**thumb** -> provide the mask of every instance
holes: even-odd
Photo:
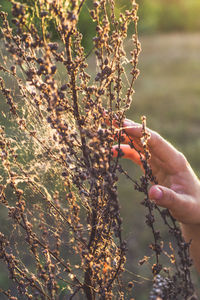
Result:
[[[167,208],[173,211],[177,210],[180,206],[178,205],[182,205],[184,201],[180,200],[184,197],[183,196],[182,194],[180,198],[180,194],[177,193],[171,189],[168,188],[163,186],[157,185],[155,185],[151,187],[149,191],[149,197],[156,202],[156,204],[165,208]]]

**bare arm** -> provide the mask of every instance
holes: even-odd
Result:
[[[183,154],[178,151],[169,143],[165,140],[156,132],[149,130],[151,136],[148,142],[151,158],[149,162],[151,166],[154,175],[158,181],[158,185],[153,185],[149,191],[149,197],[156,202],[156,204],[170,210],[170,212],[181,224],[182,231],[186,241],[192,240],[191,247],[191,255],[197,270],[200,272],[200,182],[193,171]],[[142,146],[140,140],[142,136],[142,126],[129,120],[125,120],[124,125],[124,129],[131,138],[136,146],[142,150]],[[124,154],[124,158],[130,159],[135,163],[141,165],[140,159],[138,154],[135,150],[130,148],[128,144],[129,140],[125,136],[125,143],[128,143],[120,146]],[[117,147],[113,147],[114,156],[117,156]]]

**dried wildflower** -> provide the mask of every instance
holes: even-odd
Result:
[[[64,1],[48,0],[40,0],[31,5],[13,1],[12,9],[14,29],[10,26],[5,13],[1,11],[2,26],[1,30],[5,42],[4,55],[0,64],[0,89],[4,102],[4,110],[5,126],[0,126],[0,168],[2,176],[0,191],[1,205],[7,208],[9,221],[8,232],[0,233],[0,257],[8,267],[9,277],[16,286],[16,294],[12,295],[11,291],[0,290],[8,299],[58,299],[62,297],[73,300],[78,295],[87,299],[125,299],[126,284],[123,288],[122,277],[126,260],[126,243],[122,237],[122,226],[117,189],[118,173],[123,173],[134,182],[134,188],[146,194],[143,204],[147,210],[146,223],[152,230],[154,240],[150,247],[155,254],[156,261],[152,268],[156,287],[161,282],[162,288],[158,291],[153,288],[153,296],[162,297],[171,293],[175,300],[181,288],[179,296],[183,298],[192,295],[193,287],[190,276],[189,244],[185,243],[175,221],[166,210],[160,211],[148,198],[148,184],[155,180],[148,162],[150,155],[148,148],[148,133],[146,129],[146,121],[143,116],[143,137],[141,141],[144,149],[144,157],[138,150],[145,173],[138,182],[127,174],[119,164],[119,159],[122,154],[120,150],[120,137],[112,122],[122,127],[126,111],[130,106],[134,92],[134,83],[139,73],[137,67],[139,54],[141,49],[137,32],[137,14],[138,6],[134,1],[130,1],[130,9],[120,13],[120,17],[116,16],[116,5],[114,0],[91,1],[93,7],[90,11],[91,19],[96,25],[96,32],[93,38],[93,50],[96,61],[96,74],[89,74],[89,61],[82,44],[82,35],[78,30],[78,23],[82,9],[87,3],[83,0]],[[177,241],[180,262],[174,275],[163,278],[158,275],[162,268],[160,257],[163,251],[160,233],[156,228],[155,209],[159,211],[164,221]],[[124,46],[129,26],[133,26],[134,33],[132,37],[133,48],[129,56],[125,53]],[[55,43],[51,39],[48,31],[50,22],[56,24],[59,41]],[[113,160],[111,151],[116,135],[119,148],[117,160]],[[133,282],[129,281],[128,290],[132,290]],[[139,264],[149,261],[146,256]],[[131,67],[131,71],[127,75],[127,65]],[[176,256],[170,257],[175,265]],[[134,148],[134,142],[130,140],[130,145]],[[35,15],[39,24],[34,23]],[[12,84],[7,83],[8,77]]]
[[[12,11],[15,34],[8,22],[6,14],[1,11],[2,29],[8,60],[4,59],[0,67],[3,73],[0,79],[0,89],[12,117],[11,125],[15,133],[14,137],[1,130],[1,168],[4,175],[1,192],[1,204],[7,207],[9,217],[12,223],[12,236],[15,240],[15,247],[6,239],[2,244],[1,257],[7,264],[10,274],[17,287],[17,296],[29,299],[58,299],[61,292],[71,299],[79,293],[84,294],[87,299],[93,299],[97,296],[106,299],[112,299],[114,288],[118,283],[124,270],[126,246],[121,234],[121,222],[117,191],[117,166],[112,157],[111,148],[114,142],[115,129],[105,123],[105,108],[112,120],[116,114],[120,125],[123,120],[125,111],[130,105],[134,82],[138,73],[136,69],[140,47],[136,31],[133,37],[133,48],[132,59],[126,62],[133,66],[131,81],[127,89],[128,93],[124,95],[122,78],[125,71],[123,64],[126,56],[124,45],[130,23],[137,29],[137,5],[133,5],[130,11],[120,15],[120,21],[115,15],[115,3],[111,1],[94,1],[91,15],[96,24],[96,35],[93,40],[98,69],[93,83],[87,71],[87,57],[81,44],[82,37],[77,26],[81,10],[85,3],[77,0],[66,2],[41,0],[36,2],[34,7],[18,2],[13,2]],[[51,42],[47,24],[52,20],[56,25],[60,39],[59,43]],[[18,86],[16,91],[8,88],[5,79],[8,74],[12,78],[13,86]],[[73,252],[76,258],[76,268],[68,258],[69,252]],[[20,240],[25,241],[27,252],[21,254]],[[29,21],[37,16],[40,26]],[[122,286],[118,291],[119,298],[123,299]],[[32,262],[26,266],[25,256]],[[63,80],[59,80],[61,65]],[[63,284],[69,288],[62,291]],[[3,293],[10,296],[9,291]]]

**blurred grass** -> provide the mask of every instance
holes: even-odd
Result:
[[[140,18],[139,27],[139,32],[148,34],[150,33],[182,31],[183,32],[199,31],[200,25],[200,21],[199,14],[200,4],[199,0],[170,0],[136,0],[139,5],[139,11],[138,13]],[[126,0],[120,0],[120,3],[124,3]]]
[[[150,36],[145,36],[140,39],[143,48],[139,61],[140,75],[136,83],[134,99],[132,107],[127,114],[128,118],[140,122],[140,116],[147,115],[147,126],[157,131],[181,151],[183,152],[200,178],[200,87],[199,83],[200,69],[199,59],[200,47],[200,34],[183,34],[173,33]],[[127,268],[132,272],[145,276],[150,277],[150,266],[146,265],[138,267],[138,261],[145,255],[152,255],[147,246],[152,240],[152,236],[150,231],[144,223],[146,211],[140,204],[143,198],[142,194],[135,192],[133,186],[122,176],[119,186],[121,209],[123,218],[124,230],[124,235],[128,242]],[[135,284],[132,296],[140,300],[147,299],[149,284],[147,280],[144,280],[145,285]],[[125,159],[122,163],[125,169],[134,177],[138,177],[141,173],[137,166],[135,166]],[[156,227],[161,231],[161,235],[166,243],[170,237],[164,225],[159,222]],[[129,280],[142,280],[133,275],[129,275]],[[194,273],[194,279],[197,288],[198,276]],[[129,43],[126,47],[130,48]]]
[[[136,93],[134,102],[132,108],[128,113],[128,117],[137,119],[139,115],[146,114],[149,127],[160,132],[166,138],[185,154],[192,166],[200,177],[200,139],[199,132],[200,118],[199,114],[200,110],[200,103],[199,99],[200,95],[199,75],[200,75],[199,53],[200,47],[200,34],[178,34],[158,35],[150,37],[146,37],[141,40],[143,50],[141,54],[139,67],[141,74],[135,86]]]

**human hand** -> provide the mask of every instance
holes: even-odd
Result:
[[[149,129],[150,137],[148,141],[148,146],[151,156],[149,161],[152,171],[158,182],[158,185],[153,185],[149,191],[149,197],[157,203],[155,204],[169,209],[173,217],[184,224],[196,224],[200,225],[200,183],[183,154],[177,150],[168,142],[162,138],[159,134]],[[142,126],[138,124],[126,119],[123,128],[127,134],[123,134],[124,142],[127,144],[121,144],[120,148],[123,152],[125,158],[131,159],[135,163],[142,166],[140,156],[137,151],[131,148],[128,144],[132,140],[134,145],[137,149],[142,151],[143,148],[141,143],[142,131]],[[117,149],[119,145],[113,146],[113,155],[116,157],[118,153]]]

